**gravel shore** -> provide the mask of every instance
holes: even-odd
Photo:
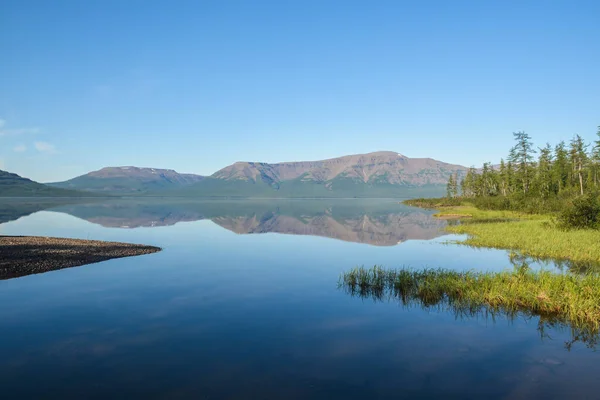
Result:
[[[7,279],[89,264],[116,258],[127,257],[153,253],[162,250],[157,247],[125,243],[46,237],[20,236],[0,236],[0,279]]]

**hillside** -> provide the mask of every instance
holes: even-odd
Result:
[[[87,194],[71,190],[66,190],[45,185],[6,171],[0,170],[0,197],[79,197],[89,195]]]
[[[455,171],[466,171],[465,167],[445,163],[427,158],[410,158],[394,152],[375,152],[373,153],[353,155],[319,161],[278,163],[274,164],[250,162],[239,162],[218,171],[211,177],[227,180],[257,181],[261,180],[274,186],[284,181],[299,180],[303,182],[327,183],[339,179],[346,179],[371,184],[382,184],[420,186],[446,184],[448,180],[449,175]]]
[[[203,176],[188,174],[181,174],[175,171],[167,169],[141,168],[130,166],[124,167],[109,167],[80,176],[64,182],[49,183],[48,185],[61,188],[82,190],[94,192],[133,195],[139,194],[156,193],[177,189],[196,183],[205,178]]]
[[[194,197],[299,198],[374,197],[417,197],[438,196],[444,193],[446,184],[451,174],[458,173],[460,179],[465,175],[467,168],[427,158],[409,158],[394,152],[376,152],[316,161],[271,163],[253,162],[237,162],[218,171],[209,177],[189,174],[180,174],[172,170],[130,167],[111,167],[92,172],[67,181],[49,184],[55,187],[121,195],[141,195]]]
[[[467,172],[466,167],[446,163],[427,158],[410,158],[394,152],[376,152],[366,154],[354,155],[319,161],[278,163],[238,162],[218,171],[208,178],[181,191],[181,194],[201,197],[212,196],[285,197],[401,197],[419,194],[425,196],[442,194],[451,174],[458,173],[460,179]]]

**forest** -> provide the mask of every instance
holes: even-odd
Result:
[[[479,209],[490,210],[507,210],[535,214],[556,213],[561,226],[568,228],[600,228],[600,125],[597,131],[597,140],[587,144],[580,135],[575,135],[569,143],[561,142],[553,146],[548,143],[542,147],[536,147],[528,134],[522,131],[513,133],[515,143],[505,159],[500,160],[499,164],[485,163],[479,170],[472,166],[463,178],[456,175],[451,176],[447,185],[447,206],[459,205],[467,201]]]

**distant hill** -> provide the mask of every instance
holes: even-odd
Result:
[[[394,152],[376,152],[347,156],[319,161],[274,163],[250,162],[237,162],[218,171],[209,177],[189,174],[180,174],[172,170],[130,167],[105,168],[67,181],[48,184],[56,187],[122,195],[147,195],[197,197],[299,198],[376,197],[438,196],[444,193],[446,184],[451,174],[458,174],[460,179],[466,174],[467,168],[427,158],[410,158]]]
[[[428,195],[438,195],[444,192],[446,184],[450,175],[456,173],[462,178],[466,173],[466,167],[446,163],[428,158],[410,158],[394,152],[376,152],[365,154],[354,155],[319,161],[278,163],[274,164],[254,162],[238,162],[218,171],[207,179],[183,189],[178,193],[194,196],[225,196],[272,197],[403,197],[411,194]]]
[[[141,168],[130,166],[123,167],[109,167],[80,176],[64,182],[49,183],[48,185],[60,188],[82,190],[94,192],[130,195],[136,195],[154,193],[159,194],[162,192],[181,188],[201,181],[204,177],[199,175],[189,174],[182,174],[172,170],[167,169]]]
[[[66,190],[52,187],[45,185],[6,171],[0,170],[0,197],[75,197],[88,196],[89,194],[79,192],[71,190]]]

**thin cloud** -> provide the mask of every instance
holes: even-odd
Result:
[[[0,119],[0,137],[5,136],[14,136],[28,134],[34,134],[39,133],[40,129],[38,128],[19,128],[7,129],[5,128],[6,124],[6,120],[2,119]]]
[[[26,145],[20,144],[13,148],[13,151],[19,153],[25,152],[27,149]]]
[[[49,154],[53,154],[57,152],[55,146],[49,143],[40,141],[36,141],[38,142],[34,142],[34,146],[37,151],[41,153]]]

